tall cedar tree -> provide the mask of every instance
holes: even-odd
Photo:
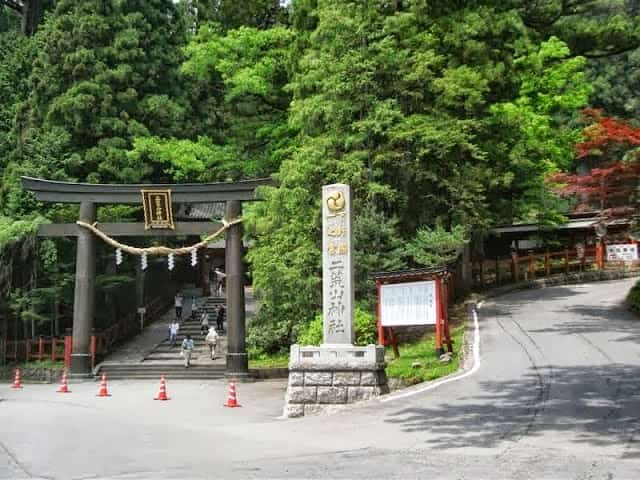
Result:
[[[25,118],[23,135],[25,139],[44,138],[52,132],[67,141],[64,147],[50,156],[51,171],[73,179],[94,182],[136,182],[147,179],[170,180],[152,165],[133,161],[126,154],[135,135],[174,135],[180,131],[188,109],[178,78],[178,67],[182,60],[181,48],[186,42],[186,29],[181,10],[172,0],[93,0],[81,2],[61,0],[36,36],[39,52],[31,77],[32,93]]]

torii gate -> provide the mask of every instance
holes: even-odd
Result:
[[[225,219],[229,222],[240,217],[242,210],[241,202],[256,200],[255,190],[259,185],[272,185],[272,179],[263,179],[230,183],[188,184],[93,184],[52,181],[22,176],[23,188],[34,193],[37,200],[44,202],[80,204],[79,221],[92,225],[96,222],[96,204],[142,204],[142,192],[151,190],[170,191],[169,203],[202,203],[225,202]],[[46,224],[39,227],[38,236],[77,236],[76,267],[73,318],[73,340],[70,373],[77,376],[91,376],[90,347],[90,338],[94,317],[95,254],[96,236],[92,231],[77,224]],[[246,349],[244,279],[242,255],[242,237],[243,229],[240,222],[227,227],[225,245],[228,351],[226,358],[226,371],[228,375],[243,377],[248,375],[248,359]],[[223,225],[211,222],[175,222],[172,228],[150,228],[146,223],[104,223],[99,225],[99,230],[110,237],[123,236],[166,236],[209,235],[220,229]]]

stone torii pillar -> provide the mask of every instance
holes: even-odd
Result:
[[[93,233],[84,229],[80,229],[77,234],[77,245],[73,319],[73,338],[70,370],[71,376],[91,376],[90,337],[94,322],[95,306],[95,273],[96,239]],[[92,224],[96,219],[96,205],[91,202],[81,202],[79,220]]]

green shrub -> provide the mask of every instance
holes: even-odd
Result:
[[[376,343],[376,319],[374,315],[357,305],[354,312],[355,340],[354,344],[362,346]],[[323,338],[323,333],[322,314],[318,314],[314,318],[301,332],[296,342],[301,345],[321,345]]]
[[[636,313],[640,314],[640,281],[638,281],[631,289],[629,293],[627,298],[628,304],[630,309]]]

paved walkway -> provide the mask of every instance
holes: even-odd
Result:
[[[113,363],[127,363],[142,362],[145,356],[155,348],[159,344],[168,337],[168,327],[175,317],[175,310],[172,308],[159,319],[144,328],[143,332],[122,345],[108,355],[103,361]],[[192,301],[191,296],[185,295],[185,300],[183,310],[183,318],[188,318],[191,314]]]

